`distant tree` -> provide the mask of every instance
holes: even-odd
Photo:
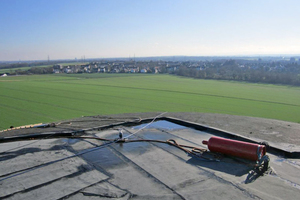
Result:
[[[295,57],[291,57],[290,60],[290,62],[295,62],[296,60],[296,58]]]
[[[28,70],[28,71],[33,74],[43,74],[43,69],[38,67],[33,67]]]
[[[160,73],[167,73],[167,70],[165,66],[161,66],[159,69]]]
[[[22,69],[17,69],[16,71],[15,69],[15,74],[18,75],[23,75],[27,74],[27,71],[21,70]]]

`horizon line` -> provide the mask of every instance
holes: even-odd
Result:
[[[255,54],[235,55],[204,55],[200,56],[186,55],[178,55],[158,56],[144,56],[136,57],[138,56],[132,57],[107,57],[97,57],[89,58],[85,57],[85,60],[93,60],[98,59],[102,60],[109,59],[109,60],[114,59],[132,59],[151,58],[157,58],[176,57],[211,57],[209,58],[216,57],[250,57],[248,58],[255,57],[291,57],[293,56],[300,57],[300,53],[298,54],[290,54],[286,53],[288,54]],[[41,62],[45,61],[49,61],[48,59],[40,60],[39,59],[33,60],[24,60],[20,59],[18,60],[0,60],[0,62],[36,62],[41,61]],[[50,62],[57,61],[64,61],[64,60],[82,62],[81,59],[67,58],[64,58],[60,59],[56,59],[50,60]]]

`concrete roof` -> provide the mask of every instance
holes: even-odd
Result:
[[[0,138],[2,142],[14,135],[20,137],[20,133],[29,134],[33,138],[37,135],[43,135],[38,139],[0,143],[0,199],[120,199],[293,199],[300,194],[300,158],[287,158],[282,152],[291,152],[287,148],[274,140],[271,146],[274,150],[269,153],[271,169],[261,176],[249,172],[254,168],[254,162],[227,156],[222,157],[219,161],[214,159],[209,160],[193,156],[173,146],[164,143],[148,142],[120,143],[81,138],[52,138],[62,132],[75,134],[81,137],[91,136],[101,138],[114,139],[119,137],[119,129],[122,129],[125,137],[133,133],[127,140],[141,139],[162,140],[174,139],[180,144],[205,148],[201,140],[206,140],[215,135],[240,139],[248,139],[257,142],[255,138],[248,138],[247,136],[205,126],[177,118],[181,125],[176,124],[163,120],[149,124],[157,113],[146,114],[152,118],[145,120],[143,125],[135,114],[107,117],[94,116],[57,123],[56,127],[36,129],[11,130],[11,135]],[[297,149],[299,145],[295,144],[293,150]],[[126,124],[124,121],[131,122]]]

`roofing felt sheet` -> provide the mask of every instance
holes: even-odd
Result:
[[[298,159],[287,159],[274,154],[269,154],[271,160],[269,172],[261,176],[255,176],[249,172],[253,169],[253,162],[225,156],[220,161],[203,159],[189,155],[179,149],[164,143],[148,142],[123,143],[107,142],[90,139],[80,139],[61,138],[32,141],[24,141],[0,144],[0,199],[88,199],[104,198],[127,199],[256,199],[293,199],[300,194],[300,176],[299,169],[300,163]],[[134,133],[128,140],[140,139],[163,140],[174,139],[180,144],[204,148],[201,140],[206,140],[214,134],[164,122],[159,122],[140,130],[144,126],[134,127],[121,127],[97,131],[87,131],[86,135],[112,139],[118,138],[120,128],[122,129],[125,137]]]

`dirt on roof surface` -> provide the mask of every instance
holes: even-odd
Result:
[[[296,123],[277,120],[252,117],[221,114],[201,113],[166,113],[161,116],[167,117],[171,117],[212,127],[255,139],[264,140],[276,143],[300,145],[300,124]],[[36,128],[12,130],[3,132],[0,133],[0,137],[14,136],[17,135],[32,134],[48,132],[67,131],[72,131],[87,128],[97,127],[111,124],[148,118],[154,118],[162,113],[157,112],[153,112],[151,113],[128,113],[112,115],[85,116],[83,117],[59,122],[55,123],[57,127],[41,128]]]

